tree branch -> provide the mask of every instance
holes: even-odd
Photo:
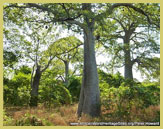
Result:
[[[47,65],[45,66],[43,70],[41,70],[41,73],[45,71],[49,66],[51,62],[55,57],[56,56],[54,56],[50,58]]]
[[[52,10],[46,7],[44,7],[40,5],[33,3],[28,3],[26,7],[28,8],[33,7],[34,7],[43,11],[46,11],[50,13],[54,13]]]
[[[63,18],[59,17],[61,18],[55,18],[54,16],[53,20],[52,20],[47,23],[52,22],[64,22],[64,21],[71,24],[75,24],[79,26],[83,29],[86,29],[84,25],[78,21],[74,20],[78,18],[83,14],[80,14],[80,13],[76,16],[71,18],[70,19],[69,14],[66,10],[66,14],[69,16],[67,18]],[[15,4],[10,5],[4,8],[5,9],[10,7],[21,8],[33,8],[31,7],[39,9],[43,11],[45,11],[49,13],[52,13],[55,17],[56,12],[55,12],[49,8],[48,7],[44,7],[38,4],[33,3],[30,3],[26,4],[26,6],[18,6]],[[66,9],[65,6],[62,5],[63,9]]]
[[[83,45],[83,43],[80,44],[73,48],[67,51],[68,52],[57,53],[52,57],[50,57],[50,61],[49,59],[48,63],[43,70],[40,71],[43,72],[49,67],[49,66],[52,60],[59,55],[61,55],[67,53],[68,53],[76,48],[77,48],[81,45]]]
[[[136,7],[131,4],[127,3],[115,3],[117,4],[113,4],[111,8],[109,10],[110,15],[114,9],[118,7],[123,6],[131,8],[134,10],[147,17],[147,20],[149,24],[153,24],[152,23],[147,13],[145,12],[141,9]]]
[[[61,58],[57,55],[56,57],[62,61],[64,62],[67,61]]]
[[[60,76],[55,79],[58,80],[56,79],[61,78],[62,81],[65,82],[64,78],[60,75]]]
[[[78,21],[74,20],[80,17],[81,15],[82,14],[78,14],[76,17],[70,18],[69,14],[64,5],[62,5],[63,9],[65,10],[67,15],[68,15],[68,18],[57,18],[59,19],[54,18],[53,21],[54,22],[64,22],[65,21],[71,24],[75,24],[78,25],[83,29],[85,29],[84,25]],[[54,16],[55,14],[55,12],[54,12],[48,8],[41,6],[37,4],[29,3],[31,4],[27,4],[31,7],[36,7],[37,9],[41,9],[42,11],[46,11],[52,13]]]
[[[114,17],[108,17],[110,18],[117,21],[123,29],[125,32],[126,30],[126,29],[122,22],[118,19]]]
[[[137,62],[139,66],[141,63],[142,63],[139,58],[136,58],[131,61],[132,65]]]
[[[71,24],[75,24],[82,28],[82,29],[86,30],[86,29],[85,25],[78,21],[74,20],[68,20],[70,19],[66,20],[66,22]]]
[[[70,18],[69,12],[66,8],[64,3],[59,3],[65,11],[67,15],[68,18]]]

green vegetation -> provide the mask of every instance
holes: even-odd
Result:
[[[79,78],[71,77],[70,80],[70,84],[68,88],[65,87],[64,83],[56,81],[50,81],[42,80],[40,85],[39,96],[39,106],[35,108],[29,108],[30,87],[28,90],[27,88],[30,84],[28,80],[28,85],[24,86],[19,85],[17,89],[10,89],[14,81],[15,77],[11,80],[9,80],[7,85],[4,86],[11,90],[4,89],[4,100],[5,104],[4,119],[4,125],[12,125],[21,126],[25,125],[36,126],[64,125],[71,125],[68,123],[75,122],[79,122],[76,115],[77,103],[79,99],[80,87],[81,83]],[[83,116],[80,122],[121,122],[150,122],[160,122],[160,112],[159,108],[160,100],[160,86],[156,83],[144,82],[144,83],[126,80],[118,73],[114,75],[105,73],[105,72],[101,70],[99,71],[100,85],[102,113],[100,117],[96,118],[92,118],[87,116]],[[22,79],[26,74],[22,74],[18,76],[22,81],[23,85],[27,81]],[[68,110],[73,110],[72,115]],[[18,115],[18,118],[13,115]],[[61,109],[64,109],[61,113]],[[49,115],[46,113],[49,112]],[[23,94],[21,97],[21,93]],[[16,85],[18,84],[14,83]]]
[[[3,55],[4,59],[3,94],[4,107],[3,114],[3,124],[6,126],[46,126],[69,125],[74,122],[76,123],[85,122],[160,122],[160,45],[159,41],[160,27],[160,5],[156,3],[137,3],[139,4],[119,3],[114,4],[108,3],[101,3],[97,4],[89,3],[65,3],[37,4],[33,3],[19,4],[4,4],[4,39],[4,51]],[[124,68],[124,72],[121,72],[122,68]],[[141,74],[136,74],[137,71]]]

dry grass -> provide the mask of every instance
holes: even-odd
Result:
[[[157,117],[159,110],[160,112],[160,105],[155,106],[153,105],[149,106],[148,108],[144,109],[137,109],[134,107],[132,107],[131,111],[130,118],[132,121],[136,121],[141,122],[141,121],[146,122],[150,122],[154,120],[154,119],[158,117],[158,115]]]
[[[59,108],[48,109],[41,105],[40,105],[36,108],[28,108],[30,107],[22,108],[17,108],[19,107],[13,108],[5,108],[7,113],[16,121],[17,120],[19,120],[25,116],[25,114],[28,114],[33,115],[40,119],[44,119],[57,126],[57,125],[66,126],[71,124],[69,123],[84,122],[121,122],[121,121],[125,122],[129,121],[134,122],[144,122],[148,121],[149,122],[153,120],[157,117],[158,113],[160,110],[160,106],[151,106],[145,109],[137,109],[133,106],[131,109],[131,111],[129,117],[123,117],[123,119],[119,116],[115,115],[115,109],[112,109],[108,110],[103,107],[102,108],[102,113],[101,117],[95,118],[91,118],[90,116],[84,115],[83,114],[79,121],[76,114],[77,108],[77,104],[73,104],[75,105],[71,105],[63,106]]]
[[[57,114],[54,114],[50,117],[47,119],[55,125],[60,125],[64,126],[67,125],[67,124],[64,119],[65,118],[61,117],[61,115],[60,115],[56,113]]]
[[[19,120],[25,116],[25,114],[28,114],[33,115],[41,119],[43,119],[47,120],[55,125],[70,125],[70,123],[75,122],[79,121],[78,120],[76,113],[77,109],[77,104],[73,105],[71,105],[63,106],[59,108],[53,109],[48,109],[41,105],[37,106],[39,107],[33,108],[23,108],[18,110],[13,108],[6,108],[6,112],[10,114],[7,114],[12,117],[15,121]]]
[[[109,110],[102,110],[102,117],[100,119],[106,122],[106,121],[109,122],[151,122],[157,118],[158,118],[158,114],[160,110],[160,105],[153,105],[149,106],[150,107],[144,109],[140,108],[136,108],[135,106],[132,106],[129,112],[129,113],[128,117],[127,115],[119,116],[117,113],[116,115],[116,111],[115,109]]]

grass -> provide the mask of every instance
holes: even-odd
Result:
[[[145,109],[137,109],[134,107],[132,107],[129,115],[128,116],[124,115],[119,115],[117,112],[115,107],[109,110],[105,109],[102,105],[102,114],[100,117],[96,118],[92,118],[86,115],[84,115],[78,120],[76,112],[77,110],[77,104],[73,104],[75,105],[65,105],[60,107],[54,108],[46,108],[42,105],[38,105],[40,106],[34,108],[26,107],[5,107],[6,116],[9,117],[4,119],[4,125],[31,125],[32,122],[32,125],[45,125],[64,126],[69,126],[71,122],[72,123],[81,122],[147,122],[158,121],[159,119],[158,115],[159,117],[160,106],[154,106],[152,105]],[[11,121],[7,123],[7,120]],[[23,124],[26,122],[28,124]]]

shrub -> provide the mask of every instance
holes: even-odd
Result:
[[[105,83],[109,84],[109,87],[113,87],[118,88],[121,84],[121,83],[125,81],[125,79],[121,76],[119,72],[113,75],[114,74],[109,74],[101,70],[98,71],[99,75],[100,84]]]
[[[72,97],[72,101],[75,102],[79,101],[80,90],[81,86],[81,78],[73,76],[71,78],[70,76],[69,82],[68,89]]]
[[[71,104],[72,100],[71,95],[68,89],[67,89],[63,86],[57,85],[56,86],[54,82],[53,85],[44,85],[40,86],[39,95],[39,102],[43,103],[47,103],[45,104],[50,107],[52,105],[56,106],[60,106],[62,104]]]
[[[116,111],[117,115],[121,117],[121,118],[125,118],[124,117],[129,120],[130,115],[132,107],[135,107],[137,111],[139,109],[143,109],[147,108],[152,105],[159,105],[160,101],[160,87],[151,83],[149,84],[144,84],[132,82],[127,83],[127,81],[123,83],[122,84],[122,85],[117,88],[112,87],[104,91],[108,91],[107,92],[107,95],[106,92],[105,92],[101,95],[103,95],[102,103],[107,110],[109,110],[111,109]]]
[[[4,79],[4,104],[8,104],[18,106],[28,105],[29,104],[30,94],[30,76],[29,74],[25,74],[20,72],[16,74],[11,80],[8,79]]]

